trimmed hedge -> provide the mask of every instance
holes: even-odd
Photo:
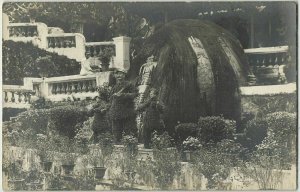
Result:
[[[198,123],[199,128],[198,132],[198,136],[202,142],[207,143],[216,143],[224,139],[233,139],[233,134],[235,133],[236,129],[236,122],[232,120],[224,119],[224,117],[220,116],[210,116],[208,117],[200,117]]]
[[[70,105],[59,106],[48,109],[39,109],[29,110],[25,112],[21,113],[17,116],[17,120],[21,123],[20,129],[24,130],[32,129],[31,130],[38,134],[40,133],[45,134],[50,131],[57,131],[63,135],[72,138],[76,135],[76,130],[75,126],[79,123],[82,123],[88,119],[88,110],[84,107],[80,107],[68,104]]]

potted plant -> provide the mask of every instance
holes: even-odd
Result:
[[[131,184],[132,187],[133,183],[136,173],[135,168],[137,165],[138,144],[138,139],[132,135],[123,135],[122,142],[122,143],[124,146],[123,150],[124,164],[124,172],[127,178],[127,179]]]
[[[61,175],[53,175],[51,174],[47,182],[47,190],[52,191],[60,191],[64,189],[62,180],[64,179],[59,176]]]
[[[14,160],[10,162],[9,163],[7,167],[8,177],[8,184],[11,190],[24,190],[25,184],[24,173],[22,169],[22,165],[23,161],[21,160]]]
[[[37,154],[40,158],[41,165],[44,171],[46,172],[50,172],[50,170],[51,170],[54,158],[54,154],[51,153],[52,150],[53,152],[53,143],[50,142],[49,138],[45,135],[41,134],[37,134]]]
[[[91,164],[95,167],[93,167],[95,174],[95,178],[97,179],[101,179],[104,177],[106,170],[107,163],[109,162],[114,147],[113,142],[113,138],[111,134],[109,133],[105,133],[98,136],[99,143],[95,146],[98,146],[99,147],[95,147],[90,150],[90,158]]]
[[[38,167],[32,167],[27,173],[25,178],[26,186],[27,186],[27,190],[42,190],[43,186],[42,182],[44,177],[42,173],[43,172],[41,172],[36,168]]]
[[[62,163],[62,167],[63,175],[68,176],[73,174],[73,171],[75,166],[75,162],[77,158],[77,154],[69,152],[68,152],[64,154],[63,153]]]
[[[185,155],[184,158],[185,161],[191,161],[193,157],[192,156],[194,151],[201,149],[202,146],[200,142],[197,138],[189,136],[183,143],[183,150],[185,151],[183,151]]]
[[[107,71],[109,67],[109,63],[111,59],[114,54],[114,49],[111,47],[105,47],[104,49],[100,51],[98,57],[99,55],[99,59],[101,62],[102,71]]]

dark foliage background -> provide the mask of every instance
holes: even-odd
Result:
[[[38,65],[37,58],[48,56],[51,61],[53,62],[53,66],[47,70],[48,72],[48,77],[60,76],[71,75],[79,74],[80,69],[80,65],[77,61],[69,59],[65,56],[61,56],[55,53],[51,53],[33,46],[32,43],[28,43],[8,41],[2,41],[2,66],[3,84],[14,85],[19,85],[23,84],[23,77],[40,77],[39,75],[42,69]]]

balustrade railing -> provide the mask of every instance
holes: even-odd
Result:
[[[48,48],[69,48],[76,47],[76,40],[75,36],[63,36],[59,37],[47,37],[47,40]]]
[[[254,66],[252,67],[259,66],[265,66],[272,65],[270,66],[279,65],[283,65],[288,63],[286,62],[289,62],[290,57],[288,53],[288,46],[282,46],[278,47],[270,47],[260,48],[244,49],[244,51],[246,54],[247,55],[250,66]]]
[[[80,93],[95,92],[96,90],[97,85],[96,84],[96,79],[92,79],[94,80],[85,80],[79,81],[63,82],[51,83],[51,93],[52,95],[63,94],[69,94]]]
[[[28,26],[8,26],[9,30],[9,37],[33,37],[38,36],[38,32],[36,24],[35,26],[30,26],[30,25]]]
[[[33,91],[31,90],[25,89],[19,86],[9,85],[3,85],[3,107],[6,108],[4,107],[11,108],[9,107],[16,108],[28,108],[30,107],[31,99],[32,94],[33,96]]]
[[[85,43],[85,48],[86,52],[85,50],[86,55],[89,55],[89,57],[98,57],[105,48],[110,48],[113,52],[113,56],[115,56],[116,55],[115,46],[114,42],[87,42],[89,43]]]

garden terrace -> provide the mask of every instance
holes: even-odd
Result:
[[[287,46],[279,46],[277,47],[266,47],[258,48],[244,49],[245,54],[247,55],[250,66],[251,66],[259,84],[270,83],[274,84],[283,83],[286,81],[286,75],[284,69],[291,61],[290,58],[288,51],[289,51],[289,47]]]
[[[49,52],[54,52],[60,55],[64,55],[71,59],[74,59],[79,62],[86,58],[84,54],[88,53],[96,60],[104,47],[111,47],[114,52],[113,56],[110,62],[110,68],[117,68],[125,70],[128,70],[130,66],[129,53],[129,47],[131,38],[122,36],[113,38],[113,41],[105,42],[86,42],[85,37],[80,33],[66,33],[61,29],[57,27],[48,27],[46,24],[38,22],[30,23],[9,23],[7,15],[4,14],[3,28],[4,40],[10,40],[18,42],[30,42],[34,45]],[[97,65],[100,62],[97,60]]]
[[[3,85],[3,108],[30,108],[31,97],[35,98],[42,96],[46,99],[48,99],[51,101],[64,101],[69,99],[73,100],[75,99],[84,100],[88,98],[92,99],[98,96],[97,87],[110,82],[111,72],[100,72],[92,75],[82,76],[78,75],[57,77],[47,78],[24,78],[24,86],[8,85]]]

